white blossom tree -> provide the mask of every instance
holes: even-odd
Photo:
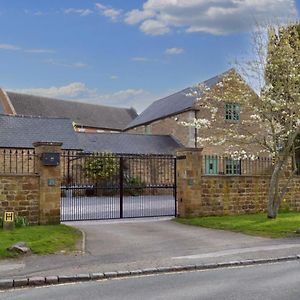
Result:
[[[216,86],[210,89],[202,84],[198,85],[192,93],[198,97],[198,102],[202,111],[206,111],[203,116],[188,123],[181,123],[185,126],[191,126],[199,129],[198,143],[204,147],[210,145],[223,146],[226,153],[237,158],[255,158],[263,154],[272,156],[274,163],[269,186],[268,207],[268,218],[276,218],[278,210],[290,183],[297,170],[295,155],[298,144],[297,140],[300,133],[300,23],[295,23],[284,26],[268,26],[268,34],[256,32],[254,41],[255,59],[240,66],[239,71],[250,80],[254,78],[256,83],[260,85],[259,95],[253,92],[238,73],[232,70],[224,75]],[[218,122],[220,115],[224,115],[224,101],[240,105],[241,113],[247,109],[252,111],[248,118],[234,122],[226,126],[220,126]],[[201,133],[208,129],[213,129],[214,134],[209,136],[202,136]],[[285,170],[290,170],[288,177]]]

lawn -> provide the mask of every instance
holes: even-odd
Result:
[[[207,217],[180,218],[176,218],[175,221],[184,224],[206,227],[210,228],[228,230],[245,233],[245,234],[276,238],[279,237],[287,237],[295,235],[295,230],[300,227],[300,213],[280,213],[276,219],[268,219],[266,214],[261,214],[239,215],[235,216]]]
[[[38,254],[48,254],[55,253],[59,251],[64,251],[68,252],[76,250],[76,245],[81,237],[81,232],[74,228],[64,225],[47,225],[45,226],[29,226],[16,229],[12,231],[6,231],[0,230],[0,258],[15,257],[19,255],[16,253],[7,251],[7,248],[18,242],[22,241],[26,243],[31,249],[33,253]]]

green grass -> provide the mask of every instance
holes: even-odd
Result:
[[[300,227],[300,213],[280,213],[276,219],[268,219],[266,215],[267,214],[236,215],[238,216],[204,217],[182,218],[176,218],[175,221],[184,224],[199,226],[217,229],[228,230],[245,233],[245,234],[276,238],[281,237],[287,237],[295,235],[295,230]]]
[[[38,254],[48,254],[55,253],[59,251],[65,251],[67,252],[75,250],[77,242],[81,237],[81,232],[74,228],[64,225],[48,225],[44,226],[29,226],[16,229],[12,231],[8,231],[0,230],[0,258],[15,257],[19,255],[14,252],[7,251],[7,249],[14,244],[21,241],[25,242],[31,249],[33,253]]]

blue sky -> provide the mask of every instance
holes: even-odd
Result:
[[[132,0],[53,0],[49,1],[31,0],[0,0],[0,85],[6,89],[54,97],[101,104],[128,107],[134,106],[139,112],[152,101],[220,73],[231,67],[230,62],[249,53],[250,38],[249,33],[252,29],[253,20],[260,22],[283,18],[298,19],[299,1],[289,0]]]

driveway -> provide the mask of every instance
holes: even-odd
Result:
[[[120,197],[87,197],[84,196],[80,197],[61,197],[61,219],[65,221],[78,220],[112,219],[120,217]],[[123,216],[126,218],[133,218],[155,216],[175,216],[175,199],[173,195],[144,195],[142,196],[123,196]]]
[[[249,236],[242,234],[219,230],[208,229],[179,224],[169,219],[137,219],[127,220],[87,222],[79,222],[67,223],[77,227],[84,231],[86,236],[86,253],[82,255],[67,255],[31,256],[15,261],[10,260],[0,262],[0,277],[31,275],[51,275],[111,271],[146,268],[151,267],[180,265],[213,262],[220,262],[244,259],[279,257],[279,256],[300,254],[300,248],[299,239],[272,239]]]

